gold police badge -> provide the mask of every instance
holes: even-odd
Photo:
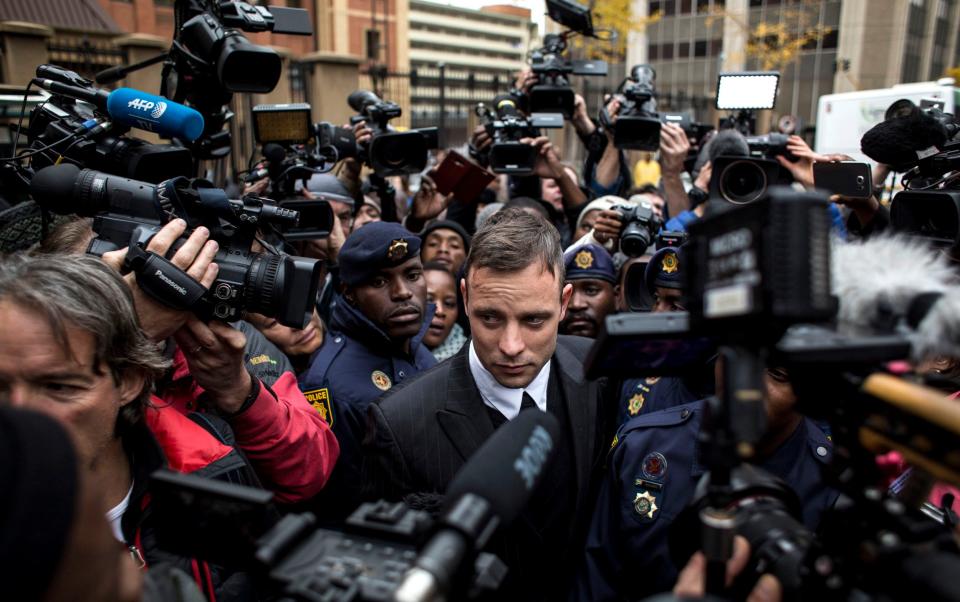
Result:
[[[328,388],[321,388],[304,392],[304,396],[317,412],[324,421],[331,427],[333,426],[333,417],[332,406]]]
[[[639,393],[637,393],[630,398],[628,404],[628,413],[632,416],[636,416],[643,406],[645,399],[643,395]]]
[[[383,391],[386,391],[392,387],[392,383],[389,377],[383,372],[379,370],[375,370],[371,375],[371,379],[374,385],[379,389]]]
[[[633,503],[635,512],[642,517],[648,519],[653,519],[655,512],[659,509],[656,503],[656,498],[646,490],[641,493],[637,493]]]
[[[676,272],[678,269],[678,259],[676,255],[672,252],[668,253],[663,257],[661,267],[663,272],[668,274]]]
[[[398,261],[405,257],[408,251],[408,245],[407,241],[400,239],[396,239],[391,242],[387,252],[387,258],[391,261]]]
[[[586,249],[584,249],[577,253],[574,259],[576,265],[581,269],[589,269],[593,265],[594,259],[592,252]]]

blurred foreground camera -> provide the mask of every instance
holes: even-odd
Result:
[[[722,200],[738,205],[753,203],[765,197],[770,186],[775,185],[781,181],[781,167],[777,161],[738,156],[721,156],[714,159],[710,183],[709,198]]]
[[[425,128],[403,132],[396,132],[387,124],[390,120],[401,116],[402,111],[398,104],[381,100],[375,93],[365,90],[357,90],[349,95],[347,104],[359,114],[350,120],[354,123],[364,120],[373,131],[373,138],[367,146],[360,151],[367,163],[380,177],[410,174],[421,172],[426,167],[429,151],[438,147],[438,128]]]
[[[253,197],[237,200],[227,200],[225,193],[203,181],[180,178],[153,185],[69,165],[58,165],[40,170],[31,181],[31,194],[39,206],[56,214],[74,214],[94,218],[93,228],[97,235],[88,248],[88,253],[96,255],[128,247],[127,262],[139,255],[144,261],[143,265],[129,267],[138,271],[138,282],[149,294],[174,307],[192,310],[204,319],[237,320],[247,311],[265,314],[288,326],[303,328],[311,319],[321,268],[316,260],[273,253],[261,253],[251,250],[260,230],[298,226],[299,213]],[[191,229],[202,225],[208,228],[219,249],[214,260],[219,266],[217,278],[208,291],[177,269],[169,269],[167,260],[143,251],[151,238],[169,219],[183,218]],[[140,277],[144,274],[161,279],[152,286]],[[187,240],[182,237],[170,250],[170,256]]]

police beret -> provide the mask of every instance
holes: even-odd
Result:
[[[611,256],[603,247],[593,244],[585,244],[565,252],[564,259],[567,280],[586,279],[600,279],[613,283],[617,283],[617,271]]]
[[[460,224],[451,220],[440,220],[431,223],[424,228],[420,234],[421,240],[425,241],[427,236],[435,230],[446,229],[456,232],[460,236],[463,241],[465,250],[469,252],[471,238],[464,227]]]
[[[684,277],[681,268],[679,247],[664,247],[656,252],[650,260],[645,271],[645,284],[651,295],[657,287],[676,289],[682,289],[684,285]]]
[[[420,238],[396,222],[371,222],[356,230],[348,236],[339,254],[340,277],[342,282],[350,286],[360,285],[370,279],[378,270],[398,265],[414,257],[418,256],[421,244]]]

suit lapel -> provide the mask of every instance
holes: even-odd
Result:
[[[446,393],[446,403],[443,409],[437,411],[437,419],[443,431],[464,460],[468,459],[476,450],[493,432],[493,427],[469,368],[468,350],[470,346],[468,341],[451,360]]]
[[[554,356],[557,362],[557,371],[564,401],[566,405],[575,461],[575,471],[578,506],[581,497],[587,491],[591,473],[595,448],[595,430],[597,417],[595,405],[596,393],[593,389],[597,384],[585,380],[582,363],[564,346],[561,337]]]

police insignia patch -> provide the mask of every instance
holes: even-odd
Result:
[[[656,503],[656,497],[647,491],[636,493],[633,503],[634,510],[642,518],[652,520],[655,514],[659,508]]]
[[[642,408],[645,401],[644,395],[637,393],[630,398],[628,404],[628,413],[632,416],[636,416]]]
[[[379,370],[375,370],[371,375],[371,379],[374,385],[379,389],[383,391],[386,391],[392,387],[392,383],[389,377],[383,372]]]
[[[333,424],[333,414],[331,401],[327,387],[313,390],[304,392],[305,397],[318,413],[323,420],[332,428]]]
[[[589,250],[585,249],[577,253],[574,259],[576,265],[581,269],[589,269],[593,265],[594,259],[593,254]]]
[[[667,462],[664,456],[657,452],[651,452],[644,457],[641,465],[641,469],[645,477],[652,480],[661,481],[667,470]]]
[[[387,258],[391,261],[398,261],[407,255],[408,249],[408,244],[405,240],[397,239],[391,242],[387,252]]]
[[[677,256],[673,253],[668,253],[663,257],[661,267],[663,272],[668,274],[676,272],[678,268],[678,260]]]

